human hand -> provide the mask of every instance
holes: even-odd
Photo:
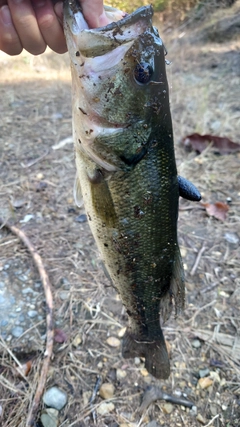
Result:
[[[18,55],[24,49],[34,55],[42,54],[48,45],[54,51],[58,53],[63,53],[67,51],[67,48],[62,26],[63,16],[63,4],[61,0],[54,5],[53,1],[49,0],[0,0],[0,49],[10,55]],[[83,10],[83,14],[90,28],[98,27],[107,25],[110,21],[106,16],[103,6],[103,0],[80,0],[81,5]]]
[[[83,14],[83,15],[89,26],[89,28],[95,28],[105,26],[111,22],[107,17],[104,10],[103,4],[103,0],[79,0],[82,8]]]
[[[67,48],[62,26],[62,0],[54,5],[51,0],[0,0],[0,49],[10,55],[18,55],[24,48],[32,54],[37,55],[43,53],[48,46],[57,53],[62,53],[66,52]]]

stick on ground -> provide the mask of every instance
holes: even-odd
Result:
[[[45,356],[41,372],[41,376],[38,384],[36,390],[34,398],[29,410],[27,418],[26,427],[32,427],[35,423],[35,418],[44,389],[47,377],[47,375],[52,355],[54,335],[53,320],[53,301],[50,281],[47,273],[44,267],[42,259],[34,247],[29,239],[23,231],[12,225],[0,218],[0,225],[8,229],[20,239],[27,248],[32,256],[35,264],[39,272],[40,277],[42,282],[45,295],[46,303],[46,312],[47,310],[46,319],[46,345]]]
[[[180,405],[190,408],[192,408],[195,404],[187,399],[180,397],[175,396],[165,393],[160,387],[156,386],[149,386],[145,391],[143,396],[142,401],[140,408],[140,412],[141,412],[145,411],[150,404],[157,400],[164,400],[173,404]]]

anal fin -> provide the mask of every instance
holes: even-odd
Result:
[[[180,251],[178,247],[177,247],[174,260],[173,271],[169,291],[160,299],[160,313],[162,318],[164,322],[168,320],[171,314],[173,306],[173,302],[174,300],[175,314],[177,315],[183,311],[185,303],[185,292],[184,273]]]

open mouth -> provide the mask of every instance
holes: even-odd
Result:
[[[145,6],[138,9],[130,14],[126,14],[123,18],[119,20],[119,17],[123,16],[123,12],[113,8],[105,7],[106,15],[108,15],[112,22],[104,27],[90,29],[83,15],[82,10],[78,1],[74,0],[69,1],[65,0],[64,5],[64,19],[65,33],[74,40],[74,44],[83,55],[87,57],[104,55],[106,52],[111,50],[134,39],[152,27],[152,22],[153,10],[152,6]]]

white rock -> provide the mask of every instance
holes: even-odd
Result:
[[[109,346],[114,347],[119,347],[121,343],[119,339],[115,337],[108,337],[106,341]]]
[[[43,400],[45,404],[46,405],[55,409],[60,410],[66,405],[67,401],[67,394],[63,391],[61,390],[57,387],[52,387],[45,392],[43,396]]]
[[[111,402],[107,403],[109,402],[105,402],[101,403],[97,409],[98,414],[103,415],[107,414],[113,411],[115,408],[114,404]]]

